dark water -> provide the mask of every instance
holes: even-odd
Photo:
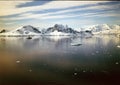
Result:
[[[120,45],[120,38],[112,35],[113,36],[94,36],[90,38],[72,37],[62,37],[56,36],[47,37],[49,36],[44,37],[38,36],[33,37],[33,39],[26,39],[26,37],[0,37],[0,85],[119,85],[120,75],[120,48],[116,46]],[[77,43],[76,42],[81,44],[83,45],[70,45],[75,43]]]

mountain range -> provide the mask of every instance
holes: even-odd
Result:
[[[30,25],[28,25],[26,26],[20,27],[14,30],[7,32],[5,33],[7,34],[10,35],[8,34],[13,35],[35,35],[41,33],[37,28]]]
[[[50,27],[47,29],[43,31],[45,32],[41,32],[45,35],[71,35],[79,33],[79,32],[71,28],[66,25],[66,26],[59,24],[61,25],[58,24],[56,24],[52,27]]]
[[[96,25],[92,27],[89,28],[89,32],[90,31],[94,34],[119,34],[120,32],[120,25],[112,25],[102,24],[100,25]]]
[[[63,26],[65,25],[60,24],[56,24],[52,27],[48,27],[50,28],[40,30],[37,28],[30,25],[23,26],[16,29],[15,30],[7,31],[3,29],[4,30],[0,31],[0,35],[48,35],[53,36],[51,35],[57,36],[55,35],[59,36],[63,36],[68,35],[66,36],[71,35],[84,35],[84,36],[88,35],[90,36],[94,34],[120,34],[120,25],[110,25],[104,24],[92,26],[86,29],[87,28],[83,28],[86,30],[82,31],[79,31],[75,30],[67,25]]]

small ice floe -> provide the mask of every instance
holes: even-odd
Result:
[[[120,45],[116,46],[119,48],[120,48]]]
[[[78,46],[82,45],[82,43],[80,39],[73,39],[71,43],[71,46]]]
[[[86,72],[84,69],[83,72]]]
[[[96,53],[99,53],[99,51],[96,51]]]
[[[79,46],[83,44],[80,43],[71,43],[71,46]]]
[[[74,73],[74,75],[77,75],[77,73]]]
[[[115,64],[119,64],[117,61]]]
[[[30,70],[29,68],[29,72],[32,72],[31,68]]]
[[[19,59],[18,61],[17,59],[16,63],[20,63]]]

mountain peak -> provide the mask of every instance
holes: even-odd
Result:
[[[30,25],[26,25],[22,27],[25,28],[29,27],[34,28],[34,27]]]
[[[45,33],[55,32],[58,31],[56,32],[68,33],[72,33],[74,34],[79,33],[73,29],[68,27],[68,25],[65,26],[61,24],[55,24],[54,26],[47,29]]]
[[[23,26],[16,29],[10,32],[12,32],[12,33],[17,35],[18,33],[18,35],[21,34],[25,35],[28,34],[41,33],[37,28],[30,25],[25,25],[27,26]]]

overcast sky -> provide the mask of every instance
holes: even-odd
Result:
[[[0,1],[0,24],[1,28],[13,29],[20,26],[27,25],[32,25],[37,27],[46,28],[52,26],[57,23],[57,24],[61,24],[66,25],[66,24],[70,27],[72,27],[76,29],[83,27],[85,27],[98,24],[105,24],[103,23],[112,24],[119,24],[120,22],[120,2],[118,1],[79,1]]]

